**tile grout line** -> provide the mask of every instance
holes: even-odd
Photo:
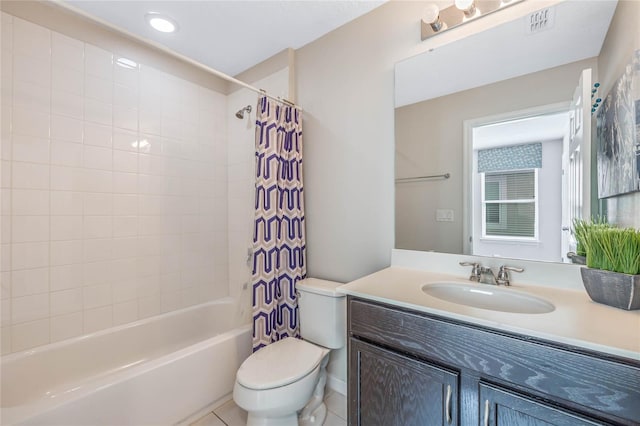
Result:
[[[327,407],[327,413],[331,413],[332,414],[339,419],[346,425],[347,419],[343,417],[337,412],[330,409],[328,404],[327,403],[327,399],[333,395],[329,394],[326,399],[324,399],[325,406]],[[212,414],[222,422],[225,426],[229,426],[229,424],[215,411],[217,410],[215,410],[211,411],[211,415]],[[346,396],[344,396],[340,394],[340,397],[346,399]],[[235,405],[235,401],[233,404]]]
[[[217,418],[226,426],[228,426],[228,424],[214,411],[212,411],[212,414]]]

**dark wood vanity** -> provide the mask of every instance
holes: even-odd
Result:
[[[640,425],[640,362],[512,333],[504,333],[491,329],[430,314],[348,296],[348,423],[352,426],[441,426],[507,426]]]

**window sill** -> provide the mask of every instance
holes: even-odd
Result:
[[[537,246],[540,244],[540,240],[536,239],[525,239],[511,238],[505,237],[507,238],[480,238],[480,243],[495,244],[503,244],[524,245]]]

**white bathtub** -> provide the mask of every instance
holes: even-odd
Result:
[[[237,368],[251,352],[251,333],[249,325],[235,326],[236,308],[231,299],[227,298],[154,317],[106,330],[6,356],[1,360],[1,424],[56,425],[166,425],[178,423],[205,408],[228,397],[232,391]]]

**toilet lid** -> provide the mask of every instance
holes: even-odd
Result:
[[[261,390],[275,388],[289,384],[310,373],[320,362],[328,350],[299,339],[289,337],[262,348],[253,354],[243,362],[237,373],[237,380],[239,384],[251,389]]]

